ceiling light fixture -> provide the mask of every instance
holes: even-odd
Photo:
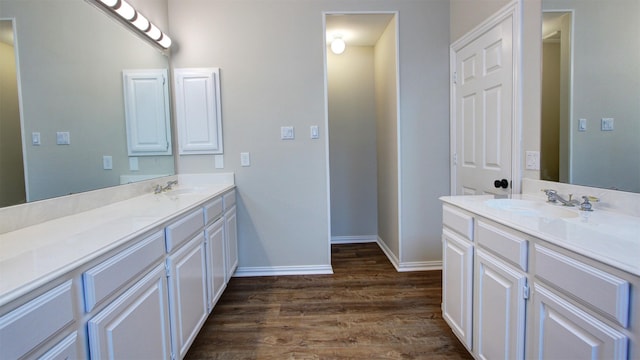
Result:
[[[330,46],[331,50],[334,54],[339,55],[343,53],[345,51],[346,47],[345,41],[342,39],[341,35],[334,35],[334,39],[332,41]]]
[[[160,30],[157,26],[152,23],[125,0],[97,0],[96,2],[108,9],[110,13],[115,14],[125,23],[129,25],[152,40],[164,49],[168,49],[171,45],[172,42],[169,36]]]

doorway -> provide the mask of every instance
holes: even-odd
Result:
[[[0,19],[0,207],[26,203],[26,198],[23,153],[19,98],[17,56],[14,25],[13,19]]]
[[[329,159],[331,243],[378,242],[389,257],[389,251],[399,258],[398,211],[398,119],[397,12],[360,12],[356,13],[324,13],[326,42],[325,67],[327,119]],[[334,41],[344,41],[344,52],[337,54],[332,51],[330,44]]]

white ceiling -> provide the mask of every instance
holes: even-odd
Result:
[[[390,20],[393,18],[394,14],[328,14],[326,19],[327,45],[331,42],[335,35],[340,35],[347,45],[360,46],[374,46],[386,28]]]

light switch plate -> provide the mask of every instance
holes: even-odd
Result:
[[[613,131],[614,129],[614,119],[612,118],[602,118],[601,121],[601,131]]]
[[[32,145],[39,146],[37,145],[41,145],[41,136],[39,132],[32,132]]]
[[[578,131],[585,132],[587,128],[587,120],[583,118],[580,118],[578,121]]]
[[[311,139],[319,139],[319,127],[316,125],[312,125],[310,128],[310,135]]]
[[[70,143],[70,133],[68,132],[57,132],[56,135],[56,141],[57,145],[69,145]]]
[[[540,152],[538,151],[526,151],[526,163],[525,165],[527,170],[540,170]]]
[[[222,155],[215,155],[214,158],[214,168],[219,169],[223,169],[224,167],[224,156]]]
[[[294,127],[292,126],[282,126],[281,129],[281,139],[284,140],[293,140],[295,137],[294,131]]]
[[[241,162],[241,166],[246,167],[250,166],[251,162],[250,161],[250,153],[248,152],[241,152],[240,156]]]
[[[106,170],[112,170],[113,166],[112,160],[112,156],[103,156],[103,169]]]

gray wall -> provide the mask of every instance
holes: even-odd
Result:
[[[329,243],[328,184],[326,134],[322,131],[320,140],[309,140],[309,125],[319,125],[325,130],[324,48],[322,20],[324,11],[399,11],[400,107],[400,147],[403,154],[401,179],[404,233],[408,235],[403,241],[405,260],[440,260],[441,209],[437,196],[448,194],[448,42],[449,1],[382,0],[369,2],[329,0],[292,1],[288,0],[170,0],[169,5],[171,32],[178,45],[172,51],[172,67],[216,66],[221,68],[221,89],[226,171],[235,171],[238,190],[240,268],[254,268],[265,266],[326,265],[330,264]],[[178,172],[215,172],[212,156],[183,156],[178,158]],[[296,126],[296,141],[279,141],[280,125]],[[239,152],[251,152],[251,167],[239,167]]]
[[[376,149],[376,104],[374,94],[374,54],[372,46],[349,46],[343,54],[335,55],[327,48],[327,66],[330,156],[331,202],[331,237],[375,237],[377,233],[377,206]]]

